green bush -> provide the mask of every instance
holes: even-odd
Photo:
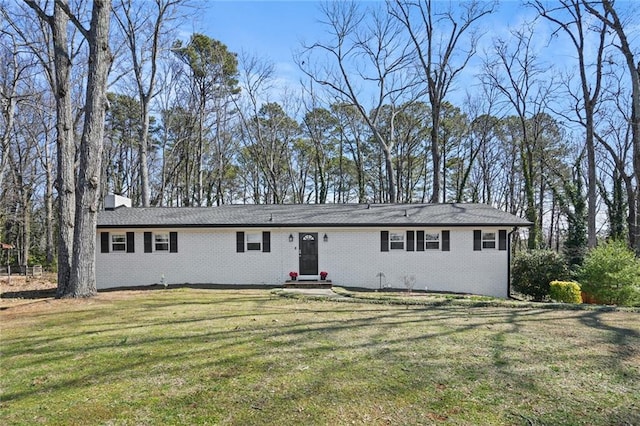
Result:
[[[640,304],[640,262],[623,241],[611,241],[592,249],[587,255],[583,264],[578,273],[578,280],[582,285],[582,291],[595,298],[599,303],[629,306]]]
[[[581,288],[579,284],[575,282],[571,281],[552,281],[550,284],[550,295],[551,299],[558,302],[579,304],[582,303]]]
[[[526,295],[530,296],[535,300],[540,301],[549,295],[551,281],[568,279],[569,273],[564,258],[557,253],[551,250],[534,250],[517,254],[514,260],[512,270],[512,281],[514,290]]]

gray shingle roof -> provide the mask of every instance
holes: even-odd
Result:
[[[354,227],[373,226],[396,227],[419,226],[530,226],[531,222],[484,204],[309,204],[287,205],[225,205],[217,207],[143,208],[129,208],[123,207],[110,211],[100,211],[98,217],[98,228],[177,227],[206,227],[227,228],[250,227],[295,227],[304,226],[327,227]]]

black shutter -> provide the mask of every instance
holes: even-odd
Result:
[[[442,251],[450,251],[450,231],[448,230],[443,230],[442,233],[442,245],[441,247]]]
[[[507,231],[505,230],[499,230],[499,250],[507,250]]]
[[[266,231],[262,233],[262,251],[265,252],[270,252],[270,232]]]
[[[416,250],[419,251],[424,251],[425,249],[425,232],[423,231],[417,231],[416,233],[417,245]]]
[[[134,253],[135,251],[134,232],[126,232],[127,250],[126,248],[127,253]]]
[[[178,251],[178,236],[177,232],[170,232],[169,235],[169,240],[170,250],[168,250],[172,253],[177,253]]]
[[[414,238],[415,232],[413,231],[406,231],[407,246],[406,249],[408,251],[414,251],[415,249],[415,242]]]
[[[239,230],[236,234],[236,250],[239,254],[240,253],[245,251],[245,245],[244,240],[245,242],[244,232],[240,231]]]
[[[384,252],[388,252],[389,250],[389,231],[381,231],[381,251]]]
[[[144,252],[147,253],[151,253],[152,251],[152,233],[150,232],[144,232]]]
[[[110,239],[109,232],[101,232],[101,253],[109,253],[110,249]]]
[[[473,245],[473,250],[476,251],[481,251],[482,247],[482,231],[480,230],[474,230],[473,233],[474,238]]]

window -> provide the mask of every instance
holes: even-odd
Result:
[[[506,230],[502,230],[487,232],[480,230],[473,230],[473,251],[480,251],[484,249],[504,251],[508,250],[508,234]]]
[[[126,243],[127,239],[126,238],[126,234],[112,234],[111,237],[111,248],[113,252],[126,252],[127,245]]]
[[[425,233],[425,248],[428,250],[439,250],[440,248],[440,234],[438,233]]]
[[[154,234],[155,247],[155,251],[169,251],[169,234],[167,233],[160,233],[158,234]]]
[[[388,235],[390,235],[390,248],[393,250],[404,250],[404,240],[405,236],[404,233],[398,233],[392,232]]]
[[[496,247],[496,236],[495,232],[483,232],[482,235],[482,248],[485,249],[495,249]]]
[[[247,251],[259,251],[263,248],[261,246],[262,240],[262,235],[257,233],[249,233],[247,234],[246,235]]]
[[[160,233],[144,232],[144,253],[161,252],[177,253],[178,249],[177,248],[178,239],[177,232],[158,232]]]
[[[380,231],[380,251],[385,252],[392,250],[405,250],[411,252],[415,251],[422,252],[426,250],[434,251],[438,250],[445,251],[450,251],[450,230],[444,230],[440,231],[408,230],[405,232],[400,232]]]
[[[261,233],[251,232],[253,233],[246,233],[242,231],[238,231],[236,234],[236,253],[242,253],[246,251],[261,251],[265,253],[270,252],[270,232],[266,231]]]
[[[122,253],[135,253],[135,232],[118,233],[100,232],[100,252],[103,253],[115,252]]]

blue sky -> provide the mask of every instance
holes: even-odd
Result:
[[[292,58],[294,52],[300,49],[303,42],[311,43],[326,37],[326,28],[320,21],[322,17],[319,1],[309,0],[285,1],[201,0],[202,8],[192,22],[183,28],[183,36],[186,40],[191,32],[201,32],[226,44],[230,51],[238,53],[243,51],[268,60],[275,65],[275,78],[293,88],[303,76]],[[537,15],[532,8],[523,6],[521,0],[501,0],[497,13],[484,18],[481,22],[485,34],[478,47],[478,53],[474,61],[470,63],[460,81],[461,88],[474,90],[468,84],[478,83],[475,76],[480,70],[480,60],[483,50],[491,46],[493,38],[498,37],[508,38],[510,28],[518,27],[524,22],[532,19]],[[573,47],[565,41],[557,40],[551,49],[547,47],[552,31],[550,24],[544,20],[539,20],[537,25],[535,43],[545,67],[553,63],[573,66],[574,56]],[[458,90],[449,97],[453,102],[460,102],[464,96],[463,90]],[[457,0],[441,0],[447,4],[456,4]],[[361,3],[372,5],[376,0]],[[621,5],[629,4],[621,1]]]
[[[319,21],[322,17],[319,7],[321,2],[310,0],[286,1],[251,1],[203,0],[203,9],[192,22],[191,27],[184,27],[187,32],[201,32],[224,43],[234,52],[245,51],[268,59],[276,65],[276,76],[295,84],[301,76],[292,58],[294,52],[300,49],[302,42],[311,42],[324,38],[325,28]],[[526,17],[533,17],[533,11],[520,6],[520,1],[502,1],[498,13],[491,16],[484,23],[492,34],[507,33],[509,25],[517,25]]]
[[[313,41],[317,36],[322,34],[323,26],[317,21],[320,17],[319,3],[315,1],[207,1],[204,13],[193,24],[193,31],[199,31],[226,44],[231,51],[238,53],[244,50],[248,53],[267,58],[275,64],[277,77],[296,82],[300,75],[292,58],[294,51],[300,48],[302,41]]]

